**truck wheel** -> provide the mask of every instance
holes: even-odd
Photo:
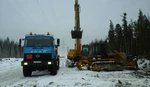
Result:
[[[134,66],[136,66],[135,70],[139,70],[138,64],[136,60],[136,65]]]
[[[57,70],[59,70],[59,68],[60,60],[58,58],[57,63]]]
[[[50,72],[51,75],[56,75],[57,73],[57,67],[55,66],[53,66],[51,70],[51,74]]]
[[[23,66],[23,73],[24,77],[31,76],[32,72],[32,69],[31,71],[30,67]]]
[[[51,68],[51,73],[50,74],[52,75],[56,75],[57,73],[57,62],[56,64],[57,60]]]

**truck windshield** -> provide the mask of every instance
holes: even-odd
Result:
[[[24,46],[29,47],[49,47],[53,46],[53,38],[52,37],[44,36],[29,36],[25,38],[25,42]]]

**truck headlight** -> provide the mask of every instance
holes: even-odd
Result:
[[[23,65],[28,65],[28,63],[26,62],[24,62]]]
[[[92,58],[94,60],[97,58],[94,58],[96,57]]]
[[[48,65],[51,65],[53,63],[49,62],[48,61]]]

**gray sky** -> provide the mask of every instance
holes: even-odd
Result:
[[[17,41],[21,38],[26,34],[30,32],[37,33],[45,33],[49,32],[55,36],[61,39],[61,43],[64,38],[65,49],[64,47],[65,51],[67,46],[70,48],[74,48],[74,40],[72,40],[70,32],[74,27],[74,0],[0,0],[0,38],[4,38],[9,37],[14,40]],[[147,15],[150,14],[150,0],[79,0],[80,5],[81,9],[80,17],[81,23],[81,29],[83,29],[83,35],[82,44],[84,44],[88,43],[92,40],[96,39],[102,39],[106,38],[108,33],[110,20],[112,20],[114,24],[123,22],[122,21],[122,17],[119,15],[122,15],[125,11],[127,14],[127,18],[130,22],[130,19],[136,20],[138,16],[139,9],[140,9],[144,12],[143,13]],[[62,48],[61,46],[60,49]]]

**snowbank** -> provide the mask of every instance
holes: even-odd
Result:
[[[2,61],[0,61],[0,67],[1,71],[4,70],[8,70],[5,68],[12,67],[14,66],[12,65],[17,65],[13,63],[19,63],[19,61],[21,66],[21,60],[23,59],[19,58],[2,58]]]
[[[138,61],[137,61],[139,69],[143,69],[141,70],[145,69],[143,70],[149,70],[150,72],[150,60],[145,59],[147,58],[141,58],[143,59],[138,59]]]

